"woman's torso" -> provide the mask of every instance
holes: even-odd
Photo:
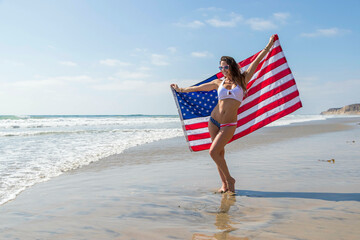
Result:
[[[239,100],[233,99],[236,97],[221,99],[219,98],[218,104],[216,106],[213,110],[211,114],[211,116],[215,119],[220,123],[227,123],[236,122],[237,120],[237,111],[240,106],[241,102],[239,99],[240,97],[242,101],[242,99],[243,89],[239,86],[235,86],[235,84],[229,84],[224,82],[224,80],[219,80],[218,83],[218,90],[223,91],[225,90],[221,88],[225,88],[228,92],[229,90],[229,94],[236,94],[240,90],[241,92],[240,96],[237,96]],[[238,88],[240,89],[235,89]]]

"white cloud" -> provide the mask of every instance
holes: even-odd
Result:
[[[165,66],[170,64],[167,61],[167,56],[165,55],[156,54],[152,54],[151,56],[151,60],[152,64],[159,66]]]
[[[196,9],[199,11],[223,11],[223,9],[222,8],[212,7],[208,7],[206,8],[202,8]]]
[[[181,23],[176,23],[176,26],[189,28],[193,28],[194,29],[199,28],[205,25],[204,23],[198,20],[194,20],[194,21],[186,23],[180,22]]]
[[[239,22],[243,21],[243,17],[240,15],[239,15],[232,13],[231,15],[231,19],[226,21],[222,20],[221,20],[217,17],[215,17],[206,21],[208,24],[214,27],[235,27]]]
[[[110,66],[130,66],[131,64],[132,63],[124,62],[120,61],[116,59],[104,59],[106,60],[102,60],[98,61],[101,63],[99,64]]]
[[[265,20],[260,18],[251,18],[246,21],[246,22],[251,28],[252,29],[258,31],[267,30],[276,29],[277,27],[273,22],[269,20]]]
[[[314,32],[310,33],[302,33],[301,36],[304,37],[329,37],[338,35],[349,32],[351,31],[347,30],[343,30],[336,28],[330,28],[326,29],[318,29]]]
[[[74,62],[70,61],[60,61],[59,64],[72,67],[78,66],[78,64]]]
[[[172,53],[175,53],[177,50],[177,48],[175,47],[169,47],[166,49]]]
[[[203,52],[193,52],[190,54],[194,57],[203,58],[207,57],[211,57],[212,55],[212,54],[206,51],[201,51]]]
[[[274,19],[278,21],[283,24],[285,24],[287,19],[291,16],[290,15],[289,13],[277,12],[279,13],[274,13],[273,15]]]

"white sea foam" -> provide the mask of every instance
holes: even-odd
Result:
[[[16,197],[20,192],[37,183],[48,180],[65,172],[88,164],[113,154],[118,154],[129,148],[158,140],[170,138],[183,135],[178,117],[90,117],[75,117],[13,118],[4,118],[0,120],[0,205]]]

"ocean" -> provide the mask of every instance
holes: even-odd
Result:
[[[148,143],[165,139],[183,136],[180,120],[176,115],[77,115],[34,115],[29,116],[0,116],[0,205],[12,200],[21,192],[37,183],[46,181],[60,175],[65,172],[73,170],[100,160],[114,154],[120,154],[127,149]],[[308,115],[289,115],[267,126],[272,127],[287,125],[294,123],[328,119],[336,116]]]

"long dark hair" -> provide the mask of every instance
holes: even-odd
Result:
[[[247,92],[245,79],[245,75],[240,71],[240,67],[232,57],[226,56],[222,56],[220,60],[220,62],[221,64],[221,61],[225,61],[229,66],[229,76],[231,80],[232,80],[243,89],[244,93],[246,93]]]

